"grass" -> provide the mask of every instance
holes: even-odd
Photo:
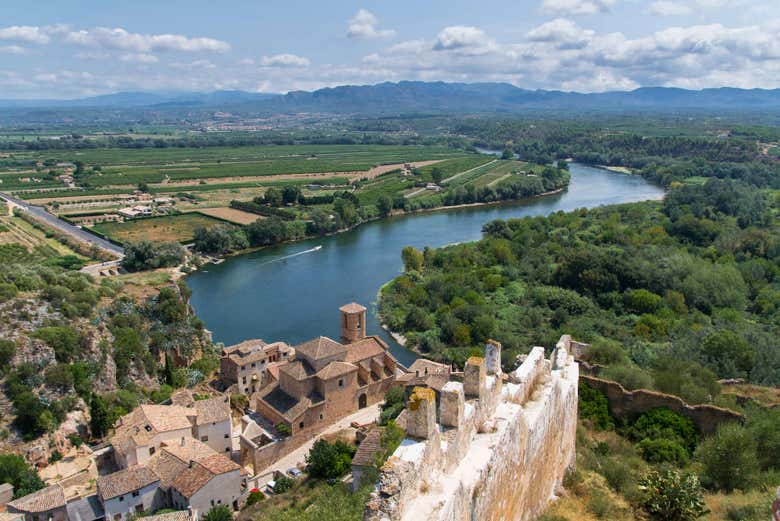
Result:
[[[749,384],[733,384],[722,386],[722,393],[732,395],[739,397],[752,399],[765,406],[780,404],[780,389]]]
[[[198,213],[192,213],[132,220],[121,223],[102,223],[95,226],[93,229],[119,242],[135,242],[143,240],[148,240],[154,242],[187,242],[192,240],[195,229],[203,227],[211,227],[223,223],[223,221]]]

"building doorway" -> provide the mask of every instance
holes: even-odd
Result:
[[[364,393],[359,396],[359,408],[361,409],[366,407],[367,405],[367,395]]]

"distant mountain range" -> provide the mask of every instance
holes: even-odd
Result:
[[[37,109],[64,109],[93,108],[165,110],[170,109],[187,109],[224,110],[239,113],[267,113],[300,112],[383,114],[434,113],[517,113],[535,111],[565,111],[570,112],[607,111],[652,111],[656,112],[703,111],[780,111],[780,90],[721,88],[698,90],[657,87],[647,87],[625,92],[583,93],[524,89],[505,83],[460,83],[403,81],[365,86],[343,86],[312,91],[294,91],[283,95],[233,91],[199,92],[124,92],[73,100],[0,100],[0,108]]]

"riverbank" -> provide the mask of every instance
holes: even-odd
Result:
[[[253,253],[275,246],[293,244],[316,239],[320,237],[324,238],[338,235],[355,230],[367,224],[399,217],[405,217],[422,214],[470,208],[475,208],[502,205],[508,205],[526,202],[563,193],[568,189],[568,185],[563,187],[521,199],[509,199],[496,201],[467,203],[463,204],[420,209],[412,211],[394,210],[386,216],[380,216],[366,220],[349,227],[321,235],[308,236],[267,245],[253,247],[219,255],[203,255],[206,260],[201,267],[208,265],[217,265],[232,257],[236,257]]]

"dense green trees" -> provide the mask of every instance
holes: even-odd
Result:
[[[339,440],[333,443],[330,443],[323,439],[319,439],[314,444],[306,457],[306,462],[308,467],[308,471],[311,476],[317,478],[330,479],[340,477],[349,471],[352,457],[354,456],[355,448]]]
[[[14,498],[22,497],[45,487],[45,484],[38,475],[36,471],[28,465],[22,456],[15,454],[0,454],[0,483],[8,483],[14,486]]]
[[[125,256],[122,261],[122,266],[127,270],[132,272],[153,269],[177,266],[183,263],[185,258],[185,250],[179,243],[161,243],[157,244],[149,241],[141,241],[134,243],[129,243],[125,245]]]

